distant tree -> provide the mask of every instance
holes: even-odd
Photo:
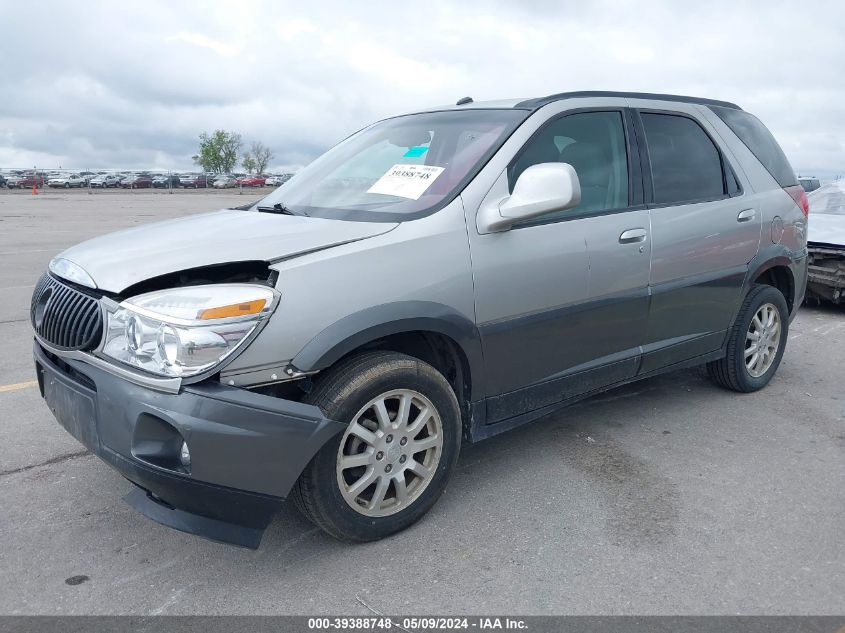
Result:
[[[204,171],[214,173],[227,173],[232,171],[236,165],[242,142],[240,134],[223,130],[216,130],[213,134],[201,133],[199,137],[200,143],[198,154],[192,157],[195,163],[201,166]]]
[[[242,165],[245,171],[250,174],[255,173],[256,169],[256,161],[248,151],[242,158]]]
[[[253,159],[255,164],[255,171],[258,173],[264,173],[267,168],[269,163],[274,157],[269,147],[258,141],[251,143],[249,155],[250,154]]]

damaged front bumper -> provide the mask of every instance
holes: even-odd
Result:
[[[807,298],[814,298],[818,300],[826,300],[835,303],[842,301],[845,294],[845,246],[830,245],[815,243],[808,243],[808,250],[809,255],[808,264],[808,275]]]
[[[324,417],[318,407],[212,383],[200,383],[183,387],[179,393],[165,393],[137,385],[78,359],[62,358],[48,351],[35,341],[33,350],[40,393],[61,425],[87,448],[139,488],[125,498],[129,504],[153,520],[186,532],[248,547],[258,547],[264,530],[311,458],[327,442],[345,427]],[[180,457],[183,441],[189,449],[190,460],[186,465]]]

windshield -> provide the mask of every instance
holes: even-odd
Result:
[[[427,113],[397,117],[374,124],[343,141],[306,167],[256,205],[267,208],[279,204],[297,214],[319,217],[363,221],[402,221],[424,216],[446,205],[477,172],[529,113],[521,110],[464,110]]]

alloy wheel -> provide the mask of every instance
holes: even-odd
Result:
[[[758,378],[764,375],[772,365],[776,356],[780,345],[781,331],[780,315],[776,307],[770,303],[766,303],[757,310],[750,324],[747,332],[744,353],[745,367],[751,377]]]
[[[418,392],[410,390],[395,390],[377,396],[360,409],[343,435],[337,454],[337,481],[342,495],[347,504],[357,512],[366,516],[381,517],[395,514],[412,504],[430,484],[437,470],[443,446],[443,429],[440,415],[430,400]]]

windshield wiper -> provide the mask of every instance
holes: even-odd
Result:
[[[275,203],[272,207],[262,206],[258,206],[257,209],[260,212],[277,214],[284,215],[299,216],[304,214],[296,212],[280,203]]]

